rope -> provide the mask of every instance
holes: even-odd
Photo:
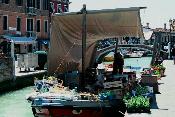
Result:
[[[63,63],[65,59],[70,53],[71,49],[75,46],[76,43],[74,42],[70,49],[68,50],[66,54],[63,58],[61,62],[55,71],[55,72],[60,68]]]

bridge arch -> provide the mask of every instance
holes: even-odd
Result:
[[[150,45],[138,44],[129,44],[131,45],[127,44],[120,44],[119,43],[118,48],[137,48],[144,49],[149,51],[153,51],[153,47],[149,46]],[[115,45],[114,45],[107,47],[97,51],[96,56],[96,62],[100,61],[98,60],[104,57],[106,55],[112,51],[116,50],[115,49]]]

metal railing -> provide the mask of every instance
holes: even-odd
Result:
[[[27,7],[26,10],[26,14],[31,15],[36,15],[36,8],[32,7]]]

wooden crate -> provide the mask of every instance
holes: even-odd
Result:
[[[158,81],[158,76],[156,75],[141,75],[141,81],[139,82],[144,83],[153,84],[158,83],[157,79]]]
[[[123,84],[122,81],[110,81],[112,82],[107,82],[103,83],[105,89],[114,88],[123,88]]]
[[[153,92],[155,93],[159,93],[159,90],[158,83],[151,84],[145,83],[144,83],[141,85],[153,87]]]

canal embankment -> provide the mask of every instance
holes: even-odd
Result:
[[[32,86],[34,83],[34,79],[35,77],[40,78],[44,76],[45,75],[47,75],[47,71],[45,70],[39,70],[29,71],[21,72],[20,73],[19,68],[16,67],[14,63],[13,65],[13,59],[11,58],[0,58],[0,94],[4,92],[5,92],[18,89],[29,86]]]
[[[12,91],[10,90],[15,90],[25,87],[29,86],[33,86],[34,82],[34,78],[37,77],[37,78],[41,78],[45,75],[47,75],[47,73],[44,69],[43,71],[37,71],[29,74],[25,73],[23,73],[23,75],[14,76],[14,77],[13,79],[3,80],[0,82],[0,90],[1,94],[3,92]]]

